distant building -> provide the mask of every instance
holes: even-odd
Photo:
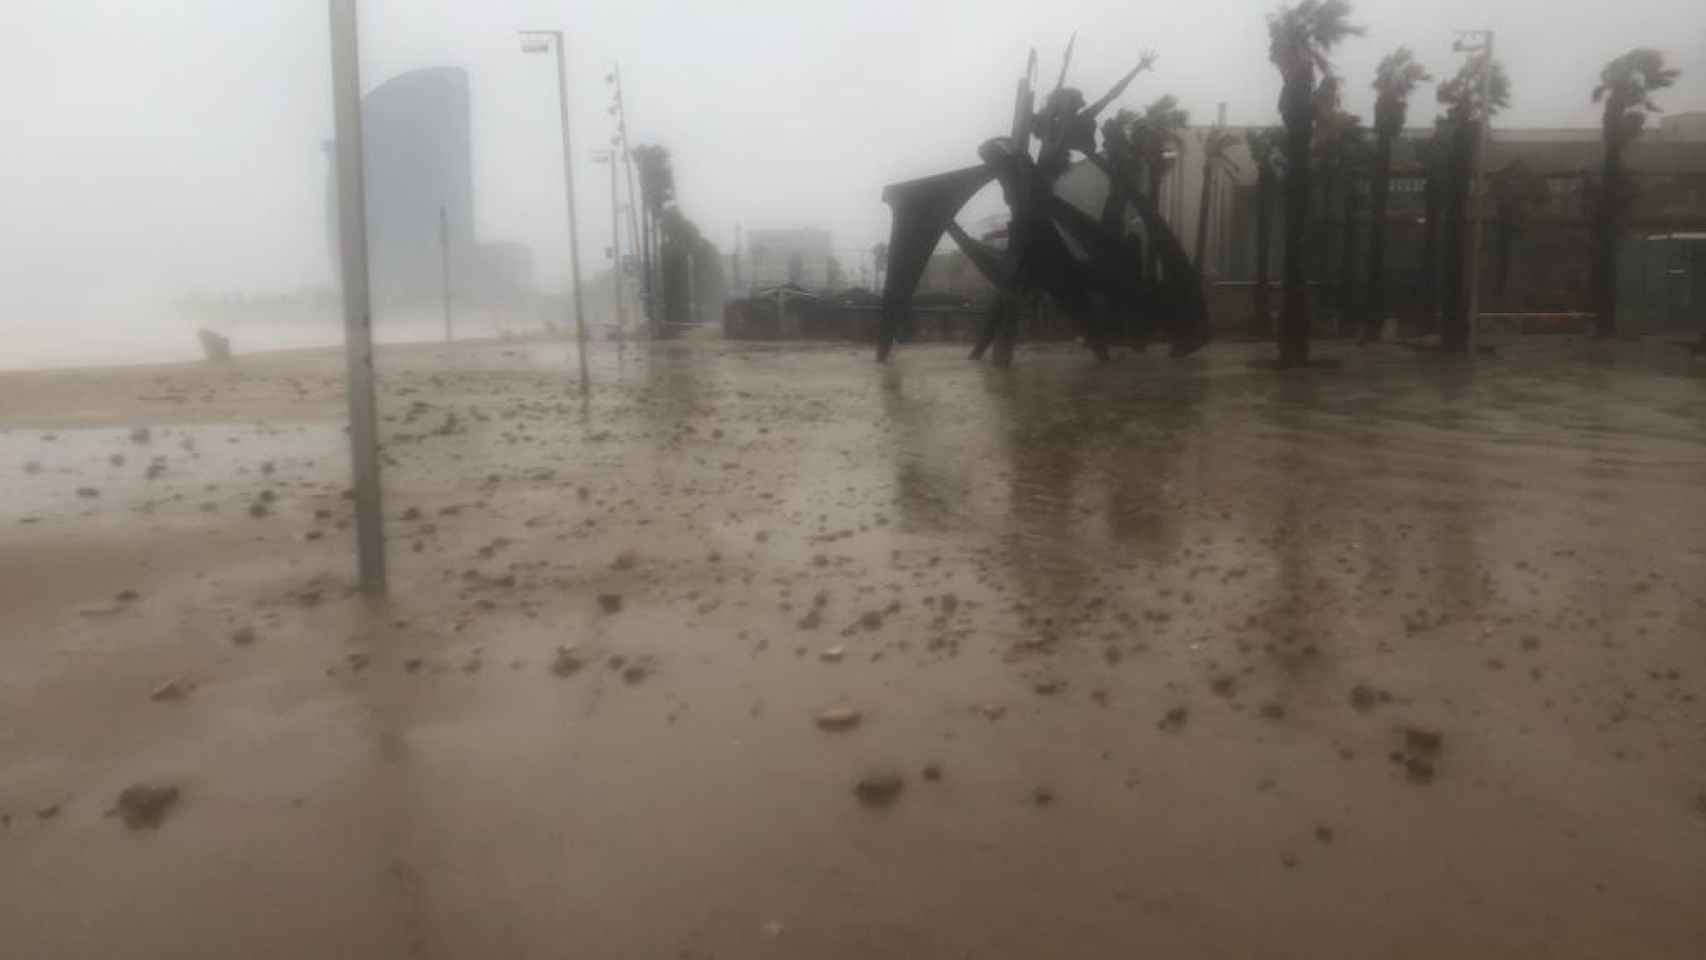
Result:
[[[788,284],[812,290],[830,289],[842,284],[833,260],[830,231],[812,228],[794,229],[754,229],[746,232],[745,253],[741,281],[747,288],[766,287]]]
[[[530,251],[520,243],[482,244],[476,241],[468,76],[461,68],[437,67],[410,71],[386,81],[363,97],[363,136],[370,282],[376,309],[439,305],[443,283],[441,216],[449,255],[453,303],[493,307],[532,289]],[[334,263],[338,249],[335,175],[328,182],[328,236]]]

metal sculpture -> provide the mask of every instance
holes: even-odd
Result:
[[[1096,118],[1155,58],[1149,53],[1102,98],[1087,105],[1081,91],[1064,85],[1073,49],[1069,42],[1056,86],[1035,110],[1036,55],[1033,50],[1017,88],[1011,135],[987,140],[978,148],[979,165],[887,186],[882,195],[893,211],[877,358],[885,361],[910,320],[910,301],[931,256],[945,232],[998,291],[996,301],[971,356],[979,360],[993,343],[996,366],[1010,364],[1019,308],[1045,294],[1073,318],[1091,351],[1105,361],[1114,342],[1124,341],[1141,350],[1159,327],[1169,336],[1175,357],[1193,352],[1208,340],[1199,274],[1137,178],[1138,171],[1115,125],[1105,129],[1103,151],[1096,147]],[[1005,250],[970,237],[954,219],[963,206],[990,181],[999,182],[1010,213]],[[1058,195],[1055,183],[1070,169],[1074,152],[1103,171],[1109,188],[1098,218]],[[1145,242],[1161,268],[1145,276]]]

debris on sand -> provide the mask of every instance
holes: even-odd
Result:
[[[1387,690],[1361,684],[1352,687],[1348,697],[1350,705],[1358,712],[1366,713],[1371,711],[1380,705],[1391,703],[1393,699],[1392,694]]]
[[[77,488],[76,495],[82,498],[95,498],[100,496],[100,492],[98,488],[85,486]]]
[[[129,438],[132,443],[140,445],[149,443],[151,439],[151,430],[147,427],[136,427],[131,432]]]
[[[839,663],[845,658],[845,647],[841,645],[837,645],[825,649],[819,653],[819,659],[826,663]]]
[[[156,702],[174,702],[184,699],[194,688],[193,682],[182,676],[165,682],[152,691],[149,699]]]
[[[177,786],[138,783],[124,789],[118,796],[116,810],[130,829],[154,829],[159,826],[168,812],[179,801],[180,791]]]
[[[1043,787],[1036,787],[1032,794],[1032,800],[1034,804],[1039,807],[1047,807],[1052,805],[1056,797],[1049,788]]]
[[[551,672],[560,677],[567,677],[579,672],[585,665],[585,661],[581,658],[573,645],[565,645],[557,648],[551,667]]]
[[[1189,717],[1188,709],[1184,707],[1176,707],[1169,710],[1157,724],[1157,728],[1165,732],[1175,733],[1181,731],[1187,724]]]
[[[244,626],[236,629],[232,634],[230,639],[233,644],[237,646],[250,646],[256,641],[256,630],[251,626]]]
[[[655,665],[649,657],[637,659],[622,669],[621,674],[624,681],[630,685],[636,685],[647,679],[655,670]]]
[[[1065,681],[1058,678],[1049,677],[1037,680],[1032,685],[1033,691],[1039,695],[1050,696],[1059,692],[1066,687]]]
[[[1394,759],[1402,763],[1409,781],[1416,784],[1428,784],[1434,780],[1436,773],[1436,761],[1443,748],[1443,732],[1407,725],[1403,728],[1404,750],[1394,754]]]
[[[975,708],[986,720],[993,721],[1000,719],[1007,712],[1007,707],[1002,704],[989,703],[979,705]]]
[[[884,807],[893,803],[903,791],[905,783],[904,778],[897,770],[881,768],[869,772],[859,778],[854,787],[854,794],[862,804],[868,807]]]
[[[943,775],[943,768],[941,764],[933,762],[925,765],[922,770],[922,776],[924,780],[931,782],[941,782]]]
[[[62,805],[56,802],[36,809],[35,813],[38,819],[45,820],[53,819],[58,816],[62,809]]]
[[[598,603],[601,611],[606,614],[617,614],[623,609],[623,595],[615,593],[604,593],[598,595]]]
[[[862,722],[862,711],[846,705],[837,705],[820,710],[815,717],[816,725],[823,730],[833,732],[844,732],[855,728]]]

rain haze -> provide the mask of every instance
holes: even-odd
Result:
[[[1140,4],[1066,3],[513,3],[370,2],[362,4],[363,89],[416,68],[450,65],[469,71],[478,235],[527,245],[541,287],[563,289],[567,257],[553,76],[548,62],[520,54],[514,30],[539,23],[568,30],[569,80],[587,263],[609,243],[607,181],[588,155],[612,135],[604,77],[620,62],[631,116],[630,140],[665,144],[675,154],[680,205],[722,250],[732,250],[735,228],[826,228],[851,267],[889,230],[882,184],[969,162],[971,146],[1002,128],[1011,114],[1010,81],[1033,47],[1051,77],[1072,34],[1079,36],[1069,80],[1089,89],[1110,85],[1147,49],[1160,57],[1116,105],[1134,107],[1171,92],[1198,122],[1210,122],[1223,102],[1232,124],[1276,124],[1277,77],[1267,62],[1266,5],[1228,0],[1195,3],[1188,18],[1160,17]],[[7,210],[0,238],[6,367],[174,358],[193,350],[192,325],[173,304],[186,294],[279,293],[335,284],[335,254],[326,239],[331,97],[325,10],[313,3],[158,2],[9,3],[0,24],[21,43],[0,69],[10,145],[0,160]],[[1388,0],[1355,8],[1367,36],[1346,41],[1338,59],[1348,109],[1369,120],[1372,94],[1365,79],[1383,52],[1406,43],[1439,75],[1452,67],[1454,30],[1487,28],[1518,38],[1500,52],[1520,94],[1501,123],[1590,127],[1598,121],[1583,77],[1616,52],[1642,43],[1662,45],[1697,101],[1706,81],[1706,28],[1688,0],[1631,0],[1611,19],[1590,4],[1444,2],[1422,6]]]
[[[0,541],[0,955],[35,958],[576,957],[774,958],[1700,958],[1706,928],[1706,256],[1706,9],[1698,0],[1199,3],[411,0],[0,3]]]

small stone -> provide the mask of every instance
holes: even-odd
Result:
[[[155,829],[160,825],[168,811],[179,800],[180,792],[177,786],[163,786],[140,783],[126,788],[118,795],[116,809],[130,829]]]
[[[412,673],[418,672],[424,664],[423,658],[417,657],[413,657],[404,660],[403,665],[406,671]]]
[[[816,725],[822,730],[836,732],[852,730],[862,722],[862,711],[844,704],[826,708],[818,712],[815,719]]]
[[[838,645],[825,649],[819,653],[819,659],[824,662],[829,663],[839,663],[844,659],[845,653],[845,647]]]
[[[1158,729],[1168,732],[1180,732],[1188,722],[1188,709],[1184,707],[1176,707],[1169,710],[1157,724]]]
[[[1264,718],[1272,720],[1279,720],[1284,718],[1286,714],[1286,708],[1281,704],[1274,702],[1263,703],[1260,709],[1260,713]]]
[[[894,770],[880,769],[865,774],[854,785],[854,794],[862,804],[868,807],[883,807],[892,804],[903,791],[905,782],[901,774]]]
[[[1299,862],[1295,854],[1286,852],[1281,854],[1280,858],[1282,863],[1286,868],[1291,869],[1297,867]]]
[[[1035,805],[1039,807],[1047,807],[1053,804],[1055,797],[1051,790],[1045,787],[1037,787],[1032,794],[1032,800]]]
[[[93,498],[101,496],[98,488],[92,487],[79,487],[76,491],[77,496],[84,498]]]
[[[644,662],[635,662],[623,669],[621,674],[624,681],[630,685],[634,685],[642,682],[649,677],[652,672],[651,664]]]
[[[61,803],[55,803],[39,808],[35,812],[36,816],[42,820],[47,820],[55,818],[61,811],[62,807]]]
[[[925,765],[922,771],[922,776],[924,780],[931,782],[940,782],[943,776],[943,769],[941,764],[932,762]]]
[[[1353,687],[1350,692],[1349,701],[1353,708],[1359,712],[1370,712],[1379,702],[1379,696],[1373,688],[1360,684]]]
[[[602,612],[606,614],[617,614],[623,609],[623,595],[614,593],[598,594],[598,603]]]
[[[1334,839],[1335,834],[1332,828],[1325,825],[1318,825],[1314,831],[1314,835],[1317,841],[1322,844],[1330,844]]]
[[[1032,686],[1033,691],[1039,695],[1048,696],[1060,692],[1065,686],[1065,682],[1057,678],[1046,678],[1035,682]]]
[[[1002,704],[982,704],[975,708],[986,720],[993,721],[1000,719],[1006,713],[1007,707]]]
[[[1413,755],[1436,755],[1443,747],[1443,734],[1438,731],[1415,727],[1405,727],[1404,732],[1406,750]]]
[[[181,677],[167,681],[155,689],[150,695],[150,700],[157,702],[179,701],[186,697],[193,689],[193,683]]]
[[[1417,756],[1407,757],[1404,764],[1408,778],[1412,783],[1421,784],[1427,784],[1432,782],[1435,776],[1435,768],[1432,762],[1425,758]]]
[[[561,677],[567,677],[579,672],[585,665],[573,646],[562,646],[557,648],[551,669],[554,674]]]

